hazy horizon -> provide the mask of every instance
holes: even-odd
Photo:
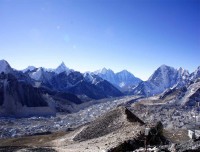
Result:
[[[33,0],[0,0],[0,17],[1,21],[0,28],[0,48],[1,58],[7,60],[14,69],[23,69],[30,65],[38,67],[55,68],[63,61],[67,67],[81,72],[98,70],[104,67],[112,69],[115,73],[125,69],[143,80],[147,80],[156,69],[163,64],[177,68],[182,67],[192,72],[200,65],[199,59],[200,51],[200,1],[196,0],[106,0]]]

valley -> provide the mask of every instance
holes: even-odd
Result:
[[[87,152],[92,151],[110,151],[114,152],[123,151],[129,151],[140,150],[144,145],[144,135],[145,127],[150,126],[150,130],[156,130],[156,134],[150,134],[147,139],[149,142],[149,147],[159,150],[171,151],[170,149],[173,144],[176,144],[175,149],[182,151],[188,150],[192,147],[200,148],[198,142],[192,142],[188,136],[188,129],[200,126],[200,117],[198,104],[200,97],[200,81],[199,68],[191,74],[181,68],[177,70],[169,66],[163,65],[157,69],[147,81],[140,80],[126,71],[116,74],[110,70],[104,69],[100,71],[83,73],[67,68],[63,62],[57,69],[35,68],[32,66],[22,71],[13,69],[6,60],[1,60],[0,89],[0,151],[61,151],[83,151]],[[183,145],[188,142],[188,146]]]

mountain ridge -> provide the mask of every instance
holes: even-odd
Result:
[[[151,75],[147,81],[143,81],[135,76],[127,70],[123,70],[119,72],[114,72],[110,69],[103,68],[94,72],[90,72],[80,73],[83,77],[82,78],[86,83],[90,83],[97,86],[97,83],[102,82],[99,78],[107,81],[115,87],[122,92],[126,94],[150,96],[161,93],[167,89],[172,88],[180,88],[183,86],[200,77],[200,65],[194,72],[190,73],[186,70],[182,68],[176,69],[170,66],[163,64],[155,70],[155,72]],[[69,73],[77,72],[72,69],[69,69],[63,62],[55,69],[47,69],[42,67],[38,68],[31,66],[27,68],[25,73],[33,79],[42,82],[41,85],[46,84],[48,86],[52,86],[51,81],[54,77],[63,72],[67,75],[71,74]],[[10,67],[9,63],[5,60],[0,60],[1,65],[0,71],[5,72],[10,72],[17,71]]]

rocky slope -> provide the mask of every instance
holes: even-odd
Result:
[[[143,122],[137,117],[127,109],[124,107],[120,107],[113,110],[92,122],[84,129],[78,134],[74,137],[74,140],[77,141],[82,141],[96,138],[101,137],[110,133],[118,130],[124,127],[123,126],[124,124],[128,122],[132,122],[136,124],[134,125],[144,125],[144,122]]]
[[[11,74],[7,74],[1,73],[3,74],[0,74],[0,102],[0,116],[22,117],[24,116],[25,117],[33,115],[55,115],[55,111],[53,107],[50,105],[51,103],[47,101],[39,90],[39,89],[32,87],[31,85],[21,81],[17,81],[16,77]]]
[[[120,145],[125,142],[131,140],[139,140],[140,137],[141,139],[142,134],[140,133],[144,131],[144,123],[133,114],[127,109],[124,107],[119,107],[115,109],[98,118],[94,121],[85,126],[82,127],[59,139],[50,142],[50,144],[56,146],[55,150],[60,151],[75,151],[73,152],[80,151],[98,151],[96,152],[104,151],[113,150]],[[138,145],[134,145],[134,146],[138,147],[140,142],[137,142]]]
[[[169,98],[171,96],[175,95],[174,97],[174,101],[172,101],[176,104],[183,106],[196,106],[196,102],[200,102],[200,80],[199,78],[197,79],[193,82],[192,82],[189,84],[181,88],[177,88],[171,89],[168,90],[161,94],[163,95],[159,96],[163,99],[165,98]]]

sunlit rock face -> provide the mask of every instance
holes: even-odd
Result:
[[[131,93],[133,94],[137,94],[146,96],[150,96],[162,93],[164,91],[167,89],[177,87],[175,88],[180,88],[186,85],[189,81],[189,73],[188,71],[181,68],[179,69],[178,70],[172,67],[166,65],[162,65],[155,71],[147,81],[143,82],[142,82],[136,87],[135,87]]]

